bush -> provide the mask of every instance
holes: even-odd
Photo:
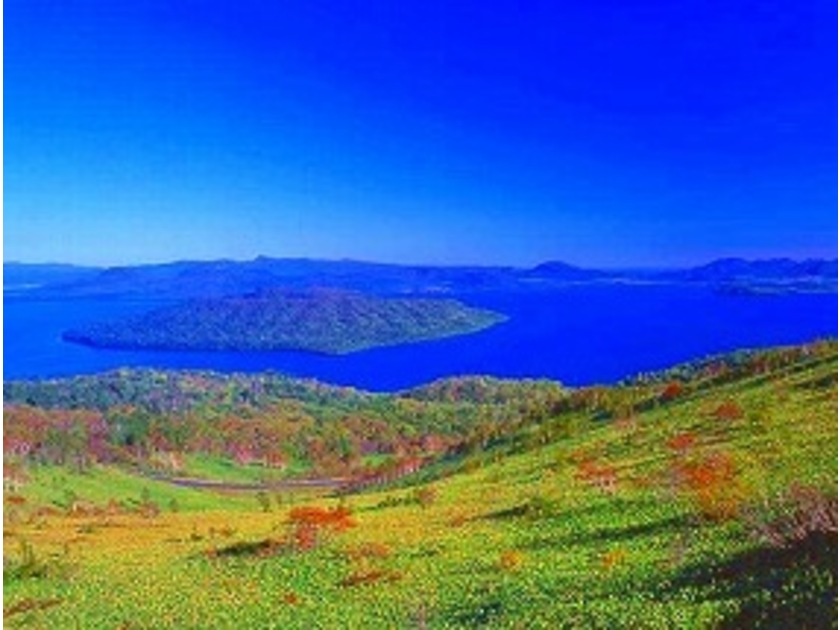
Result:
[[[738,515],[745,498],[744,488],[738,478],[734,461],[727,452],[716,452],[694,458],[689,461],[680,461],[674,464],[673,472],[680,487],[687,494],[703,517],[715,521],[722,521],[731,519]]]
[[[745,518],[752,534],[757,538],[775,548],[785,548],[805,540],[812,534],[832,534],[836,536],[838,532],[838,500],[836,496],[830,496],[809,485],[793,484],[782,494],[774,500],[766,502],[760,508],[750,510],[745,513]]]
[[[293,528],[292,536],[295,547],[300,550],[309,550],[319,545],[325,532],[339,533],[351,527],[355,526],[355,522],[352,518],[350,510],[344,506],[337,506],[331,509],[315,506],[301,506],[293,509],[290,514],[289,521]]]
[[[743,417],[743,410],[737,402],[729,400],[718,406],[714,413],[715,418],[724,421],[730,421],[739,419]]]
[[[697,436],[692,432],[683,432],[675,435],[666,442],[668,448],[678,454],[684,455],[697,443]]]
[[[429,486],[425,486],[414,490],[413,497],[416,503],[422,507],[425,508],[433,504],[437,497],[437,490],[434,488]]]
[[[521,553],[515,550],[505,550],[500,555],[498,566],[502,571],[515,571],[520,567],[523,561],[523,558]]]
[[[663,402],[669,402],[679,397],[684,393],[684,389],[683,385],[676,381],[668,384],[663,390],[660,395],[660,400]]]

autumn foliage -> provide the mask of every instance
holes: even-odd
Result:
[[[684,454],[692,448],[697,443],[697,436],[692,432],[688,431],[676,434],[667,441],[668,448],[678,454]]]
[[[669,402],[678,398],[684,393],[684,386],[678,382],[674,381],[666,385],[666,386],[662,391],[659,398],[664,402]]]
[[[343,506],[337,506],[333,508],[327,508],[316,506],[304,506],[295,508],[290,512],[289,521],[293,528],[292,536],[295,547],[300,550],[307,550],[315,548],[321,541],[325,533],[339,533],[357,525],[351,516],[351,511]]]
[[[738,478],[735,464],[731,456],[725,452],[715,452],[674,464],[674,470],[682,487],[704,517],[718,521],[731,519],[737,515],[745,497],[743,488]]]
[[[587,458],[579,462],[577,466],[576,478],[592,487],[597,489],[607,494],[614,494],[617,490],[617,484],[618,478],[615,468],[607,464],[602,464],[592,459]]]
[[[522,565],[523,558],[521,553],[512,549],[501,552],[498,565],[501,570],[506,571],[514,571]]]
[[[718,420],[729,421],[740,419],[743,415],[743,411],[738,403],[730,400],[719,405],[715,410],[714,415]]]

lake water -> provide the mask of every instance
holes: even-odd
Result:
[[[503,312],[511,318],[497,327],[472,335],[396,347],[375,349],[337,358],[297,352],[145,352],[93,349],[61,341],[62,331],[82,324],[142,312],[154,306],[148,302],[101,300],[34,301],[4,296],[4,380],[98,372],[125,366],[144,366],[162,368],[191,368],[250,372],[270,370],[378,391],[393,391],[451,375],[486,374],[504,377],[547,377],[572,385],[611,382],[642,371],[654,370],[703,356],[743,348],[803,342],[822,336],[837,336],[837,295],[731,296],[699,288],[666,286],[591,285],[550,291],[469,294],[459,297],[466,303]]]

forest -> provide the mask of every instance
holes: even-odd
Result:
[[[117,321],[96,323],[63,333],[64,340],[97,347],[130,349],[257,351],[296,350],[328,354],[344,354],[375,347],[417,342],[476,332],[504,321],[504,316],[490,311],[468,307],[456,300],[427,298],[383,298],[335,289],[315,289],[303,291],[272,289],[239,296],[196,300],[156,309],[140,316]]]

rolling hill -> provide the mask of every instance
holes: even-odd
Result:
[[[6,493],[4,613],[7,626],[267,627],[278,625],[325,627],[515,628],[836,628],[837,610],[837,344],[835,340],[716,358],[632,379],[620,386],[573,389],[514,388],[512,383],[457,379],[397,395],[374,395],[385,425],[376,425],[355,402],[368,396],[346,392],[350,406],[322,419],[321,443],[341,450],[348,440],[329,438],[329,427],[357,426],[359,447],[388,424],[394,408],[404,406],[408,423],[426,404],[432,419],[447,407],[456,426],[468,408],[476,411],[445,446],[407,442],[369,462],[377,474],[337,495],[268,484],[259,492],[218,493],[175,486],[139,475],[138,462],[181,457],[186,470],[236,477],[268,469],[266,463],[197,458],[178,437],[185,418],[174,412],[146,412],[133,418],[148,429],[142,441],[125,439],[136,381],[110,376],[110,385],[123,391],[100,424],[85,416],[95,409],[48,409],[6,400],[5,460],[10,490]],[[275,394],[285,407],[267,407],[237,396],[194,403],[219,432],[220,445],[249,434],[254,445],[282,412],[305,433],[311,425],[298,413],[312,407],[311,387],[297,393],[288,388]],[[91,450],[82,470],[75,459],[57,464],[59,427],[80,439],[64,446]],[[85,400],[70,393],[93,388],[93,377],[49,383],[50,391],[66,387],[65,400]],[[10,438],[26,427],[45,432],[28,450]],[[183,391],[200,391],[206,386],[194,374],[174,377]],[[331,390],[322,407],[340,406],[340,390]],[[192,448],[213,448],[197,436]],[[282,446],[286,439],[275,435],[268,443]]]

